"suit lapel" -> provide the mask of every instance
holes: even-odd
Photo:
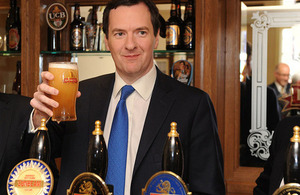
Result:
[[[168,81],[158,69],[157,77],[153,92],[150,103],[147,115],[145,121],[144,127],[140,142],[134,168],[133,177],[135,173],[146,154],[152,144],[160,129],[168,113],[174,102],[175,98],[170,92],[172,91],[170,86],[167,86]]]
[[[280,95],[280,93],[277,88],[275,83],[273,83],[273,88],[275,92],[276,96]]]
[[[109,78],[111,79],[103,80],[106,82],[98,82],[97,85],[95,92],[92,93],[92,96],[90,104],[91,108],[90,116],[90,120],[94,128],[94,124],[96,120],[100,120],[101,122],[101,129],[104,130],[105,122],[108,109],[113,88],[114,82],[114,74]],[[95,129],[90,127],[91,131]]]

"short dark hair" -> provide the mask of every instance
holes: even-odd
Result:
[[[103,14],[103,31],[105,34],[107,39],[108,37],[108,32],[109,18],[109,14],[112,9],[115,9],[120,6],[131,6],[136,5],[140,3],[144,3],[148,8],[151,15],[151,20],[153,27],[155,37],[156,36],[160,27],[159,13],[158,9],[155,4],[152,0],[111,0],[106,6],[106,7]]]

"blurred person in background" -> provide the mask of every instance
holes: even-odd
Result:
[[[282,96],[290,93],[290,85],[289,81],[290,75],[290,70],[289,65],[288,65],[284,63],[280,63],[275,67],[274,78],[275,76],[275,81],[268,86],[275,90],[275,92],[278,98]]]
[[[275,81],[268,86],[273,89],[278,99],[279,98],[280,98],[289,94],[290,94],[290,86],[291,86],[289,82],[290,74],[290,70],[289,65],[288,65],[284,63],[278,63],[280,64],[276,65],[274,73]],[[284,104],[283,102],[279,101],[280,111],[282,111]]]
[[[32,108],[30,105],[30,98],[18,95],[0,93],[0,157],[0,194],[7,194],[6,187],[8,176],[14,166],[24,159],[28,158],[29,150],[31,143],[26,141],[27,139],[23,137],[29,135],[25,132],[28,130],[28,124],[29,118]]]

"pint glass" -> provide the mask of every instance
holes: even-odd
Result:
[[[78,89],[78,70],[77,63],[69,62],[50,62],[48,71],[54,75],[54,79],[49,82],[49,85],[59,90],[59,95],[52,95],[51,98],[58,102],[59,106],[53,109],[53,113],[52,120],[57,122],[64,121],[73,121],[77,119],[76,114],[76,96]]]

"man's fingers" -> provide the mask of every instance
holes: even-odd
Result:
[[[33,99],[30,101],[30,105],[38,111],[40,115],[43,115],[44,117],[51,116],[49,117],[53,116],[53,114],[52,109],[49,108],[40,102],[35,99]]]
[[[52,87],[45,83],[43,83],[37,86],[39,87],[37,88],[38,92],[42,92],[49,95],[58,95],[59,91],[60,90],[56,90],[58,89]]]
[[[40,103],[45,104],[45,106],[52,108],[50,107],[57,108],[59,105],[59,103],[45,95],[43,92],[35,92],[34,95],[34,100]]]
[[[79,91],[77,91],[76,97],[79,98],[81,96],[81,92]]]
[[[49,81],[49,80],[53,80],[54,79],[54,75],[48,71],[43,71],[41,74],[42,81],[46,83],[50,82]]]

